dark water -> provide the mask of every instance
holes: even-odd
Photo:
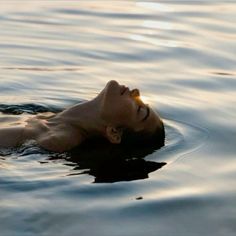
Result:
[[[16,124],[33,114],[46,111],[58,111],[69,105],[92,98],[102,89],[108,80],[115,79],[128,86],[141,88],[143,98],[161,114],[164,119],[167,135],[165,147],[136,160],[129,160],[118,164],[123,173],[109,171],[112,167],[112,162],[105,166],[91,154],[91,159],[83,159],[77,163],[65,154],[59,156],[44,152],[31,143],[26,144],[18,150],[1,150],[0,163],[0,236],[42,235],[131,236],[213,235],[222,236],[235,235],[236,231],[236,121],[236,56],[236,3],[232,1],[54,1],[23,1],[1,1],[0,16],[0,113],[0,127],[12,123]]]

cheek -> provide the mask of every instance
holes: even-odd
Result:
[[[135,119],[135,113],[136,107],[135,102],[128,98],[124,98],[115,96],[111,96],[110,98],[105,100],[103,105],[102,108],[102,117],[106,119],[105,120],[121,125],[129,125],[133,123]]]
[[[118,109],[117,110],[116,115],[117,119],[118,119],[123,122],[124,122],[124,124],[126,123],[133,122],[135,117],[135,107],[134,103],[130,102],[123,102],[122,104],[122,101],[119,105]]]

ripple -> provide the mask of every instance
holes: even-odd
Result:
[[[215,71],[210,73],[215,74],[221,76],[236,76],[236,74],[232,72],[231,74],[231,72],[219,71]]]
[[[166,119],[165,118],[164,122],[166,129],[166,142],[165,146],[158,151],[155,156],[152,154],[146,158],[149,160],[156,160],[161,161],[165,160],[169,164],[178,160],[186,155],[196,151],[205,145],[209,136],[209,132],[206,128],[201,127],[181,121]]]
[[[46,112],[55,112],[55,113],[60,111],[62,110],[56,107],[49,107],[44,105],[34,104],[15,104],[17,105],[9,104],[0,104],[0,112],[5,113],[3,114],[8,114],[19,115],[23,113],[34,114]]]
[[[0,69],[7,70],[15,70],[32,71],[38,71],[42,72],[44,71],[49,72],[66,71],[81,71],[81,68],[77,67],[4,67],[0,68]]]
[[[68,105],[94,97],[108,79],[116,79],[140,88],[145,97],[150,96],[155,107],[163,113],[167,136],[165,147],[146,154],[137,160],[130,160],[115,167],[117,163],[99,162],[96,158],[75,163],[68,154],[53,159],[51,153],[43,153],[33,144],[27,144],[19,150],[5,150],[0,157],[0,221],[1,235],[58,235],[112,236],[122,235],[126,236],[187,235],[191,236],[200,235],[235,235],[235,103],[235,54],[235,1],[148,1],[123,1],[53,1],[24,1],[16,7],[16,1],[5,1],[1,4],[0,45],[1,52],[0,63],[1,80],[0,85],[0,121],[2,126],[9,122],[15,123],[17,118],[34,114],[39,112],[60,110]],[[129,170],[115,179],[116,172],[122,172],[119,168]],[[96,163],[104,167],[100,175]],[[126,176],[131,171],[132,176]]]

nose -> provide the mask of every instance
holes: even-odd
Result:
[[[139,97],[140,95],[140,91],[137,89],[133,89],[132,91],[131,89],[130,95],[134,97]]]

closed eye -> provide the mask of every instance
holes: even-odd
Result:
[[[149,106],[146,106],[146,110],[147,112],[145,116],[141,121],[143,122],[144,121],[148,118],[150,114],[150,110]]]
[[[137,113],[139,113],[141,109],[142,107],[142,109],[146,108],[146,116],[145,114],[144,119],[143,117],[141,121],[143,122],[144,121],[149,117],[150,113],[150,109],[148,105],[144,107],[140,106],[138,106]]]
[[[139,113],[141,108],[141,106],[138,106],[137,113]]]

